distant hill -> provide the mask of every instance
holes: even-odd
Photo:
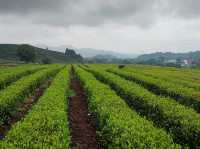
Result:
[[[139,56],[133,60],[136,62],[143,62],[148,61],[153,59],[154,60],[158,60],[162,59],[166,60],[179,59],[192,59],[194,61],[199,61],[200,59],[200,51],[197,51],[193,52],[183,53],[179,53],[165,52],[167,53],[158,52],[150,54],[146,54]]]
[[[49,58],[52,63],[66,63],[77,62],[77,60],[76,59],[65,56],[65,54],[61,52],[53,51],[36,47],[34,47],[34,48],[36,52],[36,62],[40,63],[45,57]],[[0,61],[10,61],[17,62],[19,61],[19,57],[17,55],[17,49],[19,45],[15,44],[0,44]]]
[[[52,63],[70,63],[79,62],[80,60],[80,56],[86,57],[84,59],[85,62],[96,63],[140,63],[162,65],[163,61],[174,60],[185,60],[185,59],[189,60],[189,59],[196,64],[200,65],[200,51],[197,51],[185,53],[159,52],[148,54],[141,55],[137,57],[133,54],[125,54],[109,51],[99,50],[88,48],[77,49],[72,46],[49,47],[47,47],[51,50],[43,49],[48,46],[43,45],[42,48],[34,47],[36,52],[37,58],[36,62],[37,62],[41,63],[42,59],[46,57],[50,59]],[[17,55],[17,49],[19,45],[15,44],[0,44],[0,64],[3,60],[3,62],[7,62],[11,61],[14,62],[19,61],[19,59]],[[68,47],[76,52],[72,57],[65,55],[65,49],[68,48]]]

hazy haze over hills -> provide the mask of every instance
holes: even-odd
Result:
[[[45,46],[47,45],[35,45],[41,48],[46,48],[48,47],[48,49],[51,50],[62,52],[64,52],[66,48],[70,48],[75,50],[76,52],[80,54],[84,57],[91,58],[89,57],[94,57],[98,55],[109,55],[113,56],[117,58],[134,58],[140,55],[138,54],[129,53],[115,52],[107,50],[94,49],[90,48],[77,48],[73,46],[69,45],[64,45],[56,47],[53,47],[49,46],[51,47]]]

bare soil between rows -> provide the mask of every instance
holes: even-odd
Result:
[[[44,82],[44,83],[34,90],[33,94],[27,98],[24,102],[19,104],[17,110],[17,112],[11,117],[9,119],[6,123],[0,126],[0,140],[2,140],[6,135],[14,124],[23,119],[26,115],[31,109],[32,107],[38,100],[43,94],[46,89],[50,86],[51,82],[52,81],[48,80]]]
[[[73,71],[72,70],[71,77],[71,84],[70,86],[72,90],[77,94],[69,98],[69,119],[71,136],[72,148],[87,149],[103,149],[105,148],[105,144],[103,142],[98,136],[96,132],[95,126],[94,126],[90,117],[90,116],[87,103],[87,98],[81,86],[80,82],[76,79]]]

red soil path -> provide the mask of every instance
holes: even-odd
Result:
[[[97,135],[96,130],[94,126],[91,121],[90,115],[88,110],[87,99],[82,88],[81,87],[80,82],[74,77],[74,73],[72,73],[71,85],[71,89],[76,93],[76,95],[72,97],[70,97],[69,104],[69,118],[71,135],[72,147],[82,149],[103,149],[105,145],[101,142]]]

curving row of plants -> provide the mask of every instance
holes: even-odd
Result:
[[[51,84],[51,86],[46,90],[44,94],[39,100],[37,104],[33,106],[32,110],[28,114],[24,119],[24,120],[19,122],[15,124],[9,132],[4,140],[0,141],[0,149],[6,149],[10,148],[15,149],[33,149],[31,148],[38,149],[65,149],[69,148],[70,141],[69,126],[67,116],[67,101],[69,90],[69,71],[65,68],[58,73]]]
[[[110,85],[119,95],[125,99],[130,106],[142,115],[143,115],[150,119],[159,127],[165,128],[170,134],[172,134],[175,141],[176,142],[182,145],[192,147],[190,148],[200,147],[200,115],[192,109],[184,106],[169,98],[157,96],[144,88],[140,85],[133,82],[128,81],[118,76],[104,71],[100,71],[93,69],[85,69],[92,73],[100,80]]]
[[[125,70],[128,69],[135,69],[139,70],[143,72],[149,72],[158,73],[156,72],[169,75],[169,77],[176,77],[186,80],[193,80],[200,81],[200,76],[198,75],[200,72],[198,69],[184,68],[167,67],[158,66],[146,65],[130,65],[125,68]]]
[[[91,74],[78,67],[75,67],[75,73],[77,77],[81,82],[88,96],[89,109],[95,116],[98,121],[97,123],[100,133],[106,141],[109,148],[124,148],[128,149],[137,148],[179,148],[180,146],[173,143],[171,136],[167,134],[164,130],[153,127],[153,123],[138,115],[135,111],[131,110],[128,106],[114,91],[110,89],[110,87],[100,82]]]
[[[35,65],[31,64],[27,64],[23,65],[19,65],[14,67],[0,67],[0,75],[4,73],[9,73],[13,71],[21,70],[28,67],[37,66],[34,64]],[[39,65],[38,64],[38,66],[39,66]]]
[[[122,71],[114,69],[110,69],[109,71],[127,79],[135,82],[142,85],[144,87],[156,94],[159,95],[163,95],[171,97],[180,103],[193,108],[198,112],[200,112],[200,92],[197,91],[191,88],[185,87],[179,84],[177,84],[166,81],[159,79],[157,79],[143,75],[140,73],[135,73]]]
[[[17,109],[17,104],[25,100],[25,97],[29,95],[42,83],[47,79],[52,76],[56,74],[63,66],[53,65],[51,66],[50,66],[46,69],[39,71],[31,75],[27,76],[24,77],[15,82],[11,85],[9,86],[5,89],[1,91],[0,92],[0,116],[1,114],[0,121],[0,125],[6,123],[4,122],[8,121],[11,116]]]
[[[126,68],[123,70],[134,73],[138,73],[146,76],[156,78],[154,79],[159,79],[174,83],[183,85],[184,86],[191,88],[195,88],[193,89],[200,91],[200,85],[198,81],[197,80],[193,80],[192,78],[185,76],[184,75],[181,71],[179,72],[172,72],[174,73],[170,72],[169,73],[167,72],[162,72],[162,70],[161,69],[154,71],[150,70],[150,72],[148,69],[148,71],[132,68]]]
[[[169,77],[170,78],[175,78],[180,80],[189,81],[198,81],[199,83],[200,79],[199,81],[200,78],[198,77],[198,73],[200,73],[200,72],[194,73],[189,72],[191,71],[190,69],[186,71],[180,71],[183,69],[179,69],[176,71],[168,71],[164,69],[164,70],[161,68],[153,70],[149,69],[151,70],[144,70],[146,69],[142,70],[142,71],[146,73],[156,74],[160,75],[159,74],[163,75],[162,74]],[[132,70],[128,68],[127,68],[127,70]],[[132,71],[134,69],[133,67]],[[140,70],[142,69],[138,69]]]
[[[3,89],[11,83],[22,77],[26,75],[28,75],[32,73],[36,72],[46,67],[44,66],[32,66],[26,65],[28,66],[24,66],[17,69],[13,69],[11,72],[7,73],[1,73],[0,76],[0,90]]]

